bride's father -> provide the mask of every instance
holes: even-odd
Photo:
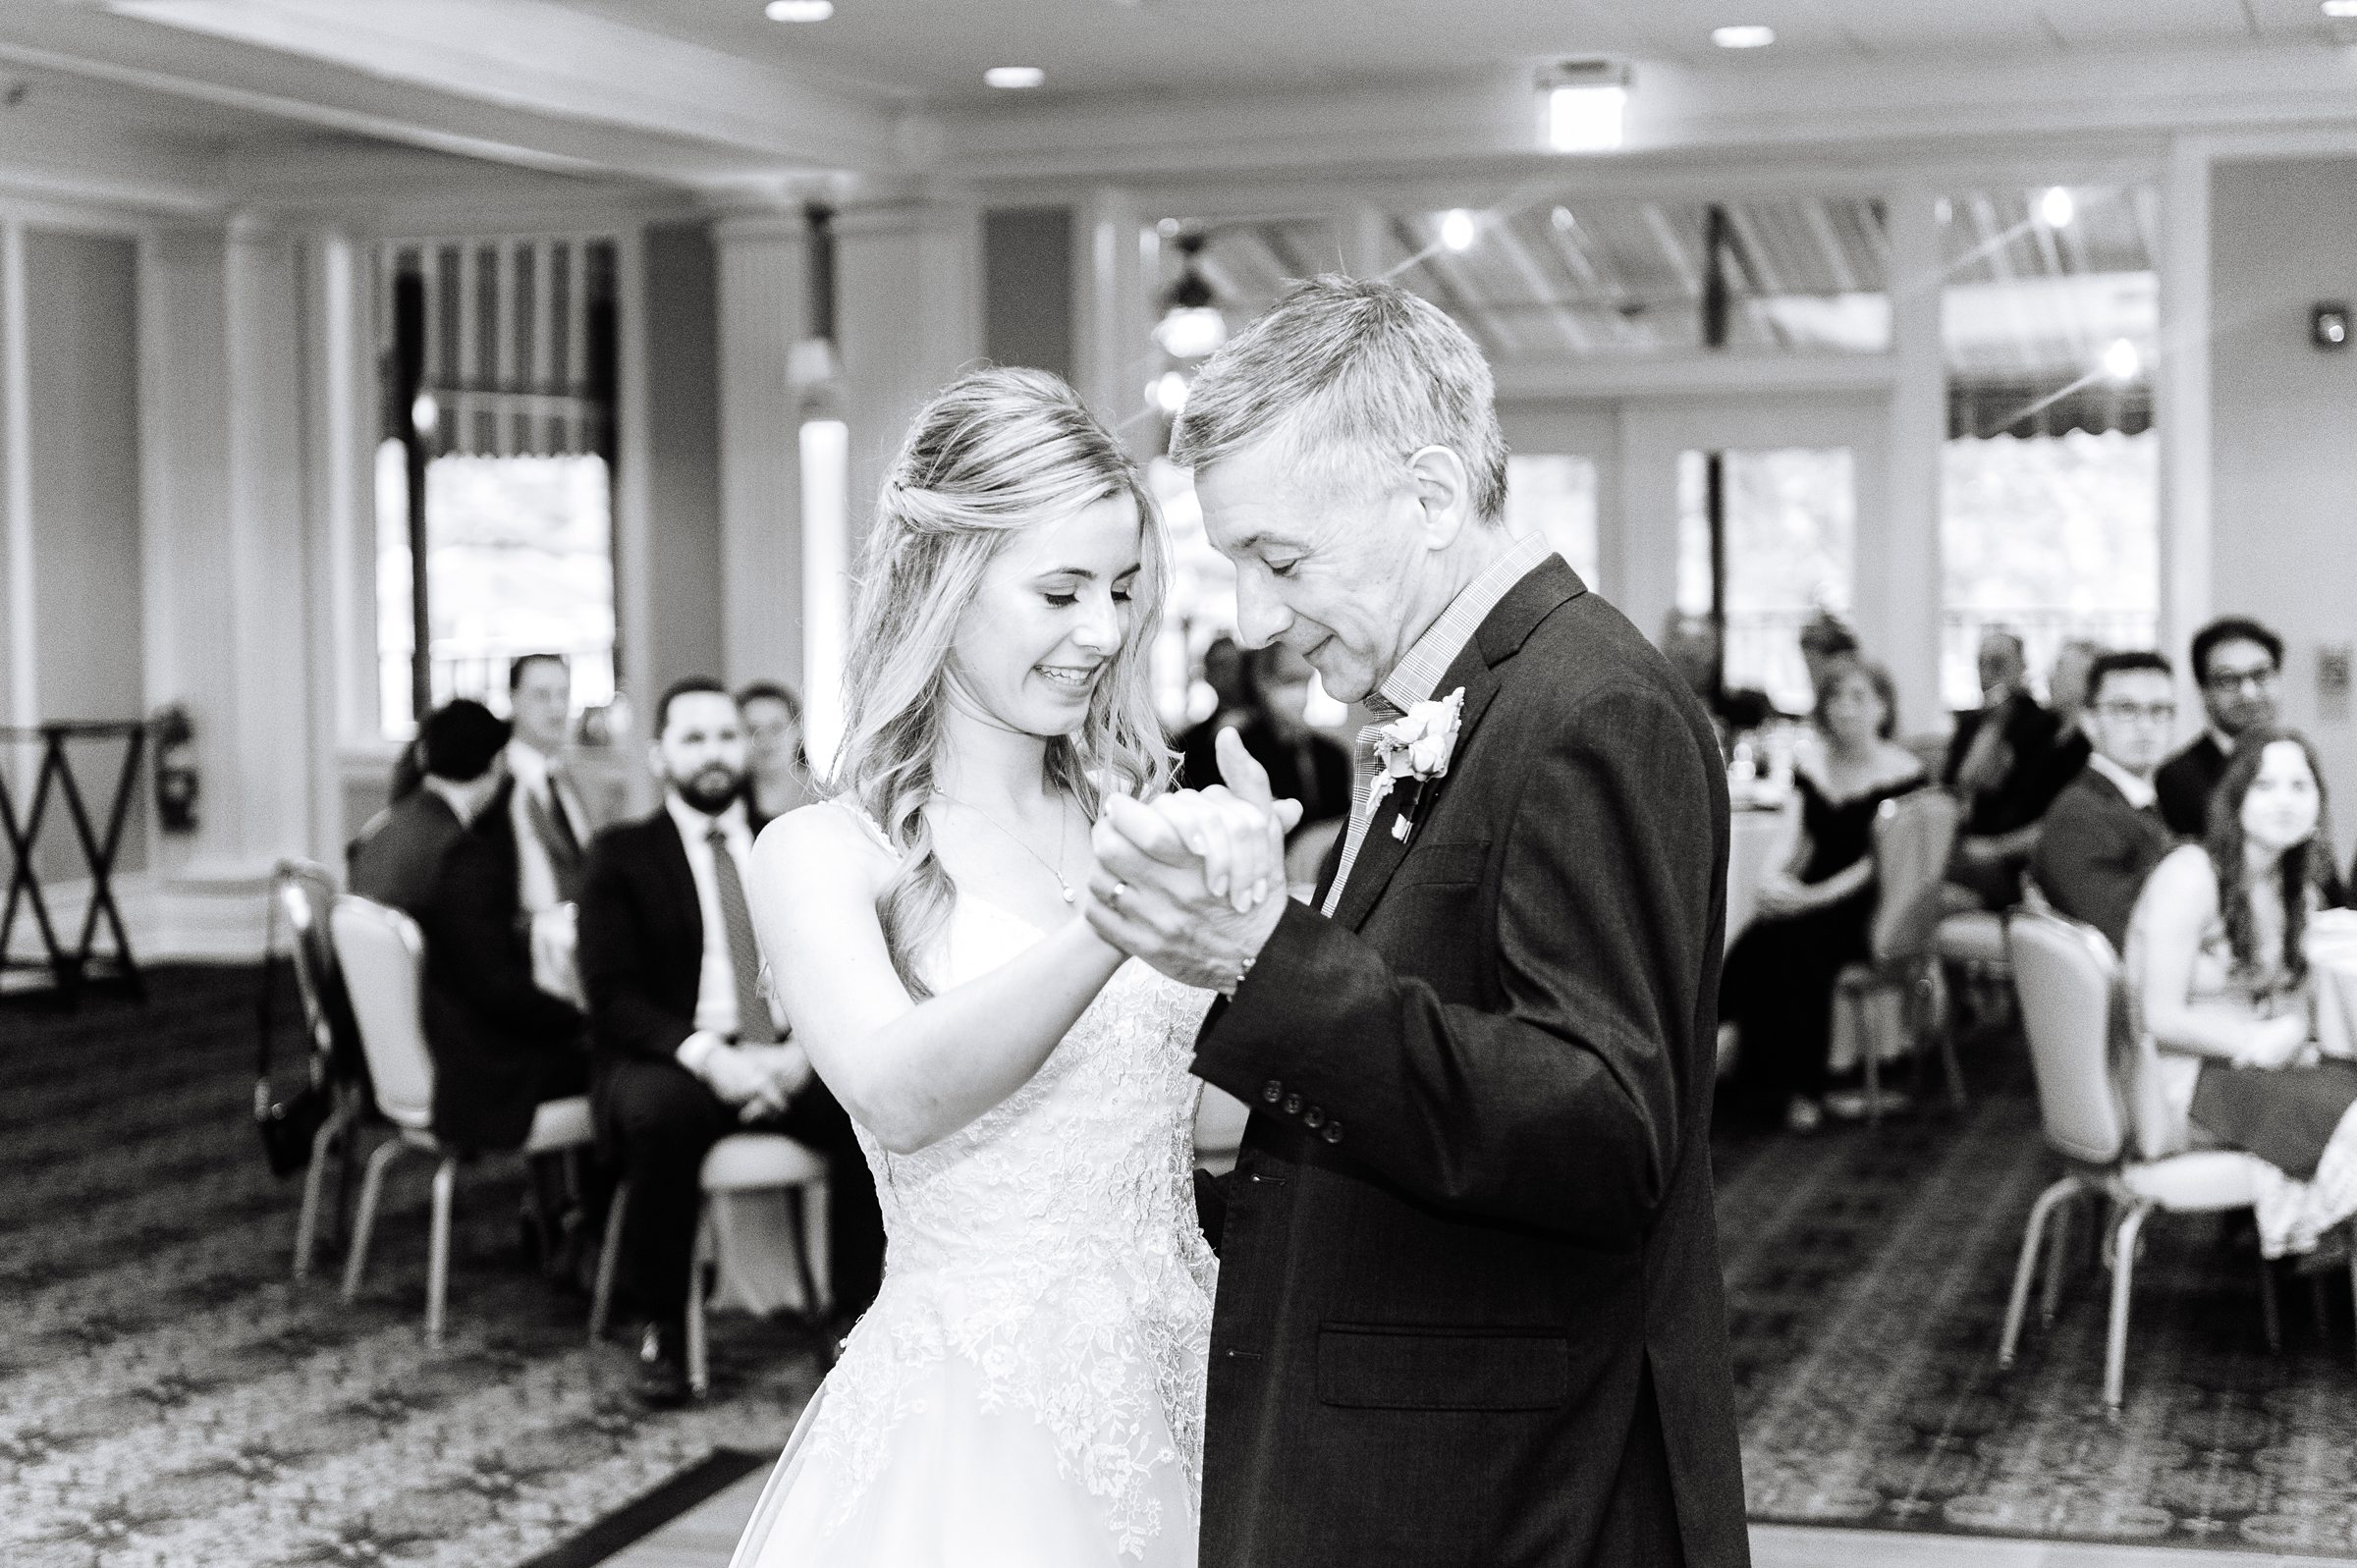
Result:
[[[1365,704],[1354,813],[1311,907],[1275,898],[1239,915],[1176,836],[1237,815],[1237,807],[1176,796],[1162,813],[1121,801],[1100,830],[1092,916],[1109,938],[1179,978],[1230,992],[1202,1029],[1194,1070],[1254,1110],[1227,1195],[1209,1398],[1202,1553],[1205,1568],[1415,1565],[1738,1565],[1748,1560],[1707,1150],[1728,831],[1721,759],[1707,716],[1648,642],[1542,544],[1504,530],[1506,454],[1480,351],[1441,310],[1393,285],[1327,278],[1299,285],[1203,370],[1174,436],[1174,458],[1192,466],[1211,541],[1237,565],[1241,639],[1300,650],[1334,696]],[[1232,739],[1223,759],[1253,772]]]

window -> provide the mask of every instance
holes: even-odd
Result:
[[[1724,542],[1724,684],[1762,690],[1785,713],[1806,713],[1814,700],[1797,638],[1802,625],[1820,609],[1846,616],[1852,599],[1855,524],[1852,453],[1847,448],[1680,454],[1678,471],[1679,544],[1678,611],[1686,617],[1708,618],[1714,611],[1714,533]],[[1712,466],[1719,469],[1718,506],[1713,508]]]
[[[616,687],[616,627],[611,478],[615,359],[615,246],[604,240],[496,241],[388,243],[380,253],[377,318],[386,415],[377,465],[379,721],[389,739],[411,734],[418,706],[469,695],[505,711],[508,664],[522,653],[559,652],[572,664],[576,703],[594,710],[612,701]],[[411,485],[422,478],[422,509],[412,515]],[[419,659],[414,629],[422,619],[428,645]]]
[[[1593,460],[1573,455],[1509,455],[1505,523],[1515,538],[1538,533],[1592,586],[1598,580],[1598,524],[1597,470]]]
[[[2158,347],[2158,283],[2151,256],[2159,218],[2156,192],[2142,187],[2050,187],[1960,192],[1941,202],[1947,269],[1942,311],[1950,432],[1942,473],[1943,699],[1953,709],[1979,705],[1975,654],[1983,630],[1999,625],[2020,633],[2033,672],[2043,675],[2065,640],[2084,637],[2108,646],[2150,646],[2158,622],[2159,434],[2153,425],[2150,368]]]

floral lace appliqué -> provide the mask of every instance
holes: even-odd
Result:
[[[1133,962],[1121,969],[1028,1084],[962,1131],[911,1156],[892,1156],[861,1132],[891,1240],[887,1277],[876,1303],[850,1335],[804,1439],[811,1457],[832,1457],[845,1484],[830,1517],[830,1530],[847,1521],[889,1458],[895,1430],[923,1417],[929,1372],[955,1354],[978,1373],[983,1411],[1028,1414],[1051,1435],[1061,1472],[1102,1502],[1120,1553],[1136,1557],[1167,1527],[1151,1479],[1171,1464],[1182,1467],[1186,1495],[1199,1504],[1208,1340],[1216,1265],[1196,1223],[1192,1194],[1192,1121],[1201,1087],[1186,1069],[1207,998]],[[954,973],[978,923],[1013,919],[962,902],[950,926]]]

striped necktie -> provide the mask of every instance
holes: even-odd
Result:
[[[760,984],[760,955],[740,876],[725,832],[716,823],[706,835],[712,850],[716,885],[723,917],[739,1013],[738,1039],[744,1043],[772,1043],[779,1037]]]
[[[1381,772],[1377,744],[1381,730],[1400,716],[1400,711],[1379,693],[1372,693],[1364,700],[1371,722],[1356,732],[1353,750],[1352,809],[1342,853],[1321,912],[1331,918],[1340,904],[1347,878],[1360,851],[1378,802],[1373,785]]]

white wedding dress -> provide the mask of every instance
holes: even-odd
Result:
[[[1215,1262],[1197,1224],[1192,1196],[1192,1122],[1201,1087],[1186,1069],[1208,994],[1179,986],[1136,960],[1123,965],[1028,1084],[964,1129],[911,1156],[891,1155],[860,1129],[890,1239],[883,1285],[791,1437],[733,1558],[736,1568],[1067,1568],[1097,1564],[1190,1568],[1196,1563],[1204,1403]],[[961,894],[927,977],[942,991],[1004,963],[1043,934],[1012,913]]]

